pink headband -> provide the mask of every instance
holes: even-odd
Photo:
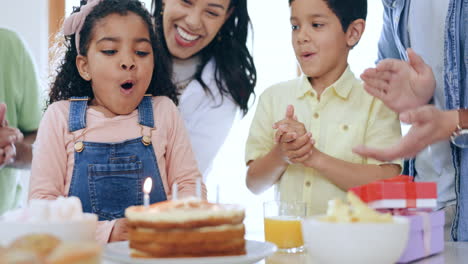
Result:
[[[78,55],[80,52],[79,46],[80,38],[80,32],[82,28],[86,18],[96,5],[100,3],[103,0],[88,0],[86,4],[81,7],[79,12],[74,13],[67,18],[65,20],[63,24],[63,29],[64,35],[69,36],[75,34],[75,43]]]

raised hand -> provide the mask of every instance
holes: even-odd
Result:
[[[275,134],[275,142],[278,143],[280,142],[280,138],[284,142],[290,142],[294,140],[307,132],[303,124],[297,121],[297,117],[294,114],[294,108],[292,105],[288,105],[286,111],[285,118],[273,124],[273,128],[277,130]]]
[[[6,112],[7,108],[5,103],[0,103],[0,169],[6,165],[13,163],[15,159],[16,155],[16,149],[13,143],[19,142],[23,140],[23,134],[17,129],[8,127],[8,123],[6,119]]]
[[[16,156],[16,149],[14,144],[10,144],[0,150],[0,168],[2,168],[4,166],[14,163]]]
[[[433,95],[436,84],[432,70],[429,65],[425,64],[422,58],[411,49],[407,49],[409,60],[408,62],[395,59],[386,59],[381,61],[376,68],[370,68],[366,70],[361,74],[361,78],[364,82],[364,89],[370,94],[382,100],[385,105],[394,111],[400,113],[427,104]]]
[[[412,125],[409,131],[401,140],[391,147],[384,149],[380,149],[363,146],[354,147],[353,152],[354,152],[362,156],[384,161],[391,161],[400,158],[408,158],[416,156],[419,152],[429,145],[442,140],[448,139],[455,130],[458,123],[458,115],[457,111],[442,111],[431,105],[427,105],[419,108],[402,113],[400,116],[401,121]]]
[[[7,146],[23,140],[23,135],[18,129],[9,127],[0,127],[0,148],[3,148]]]

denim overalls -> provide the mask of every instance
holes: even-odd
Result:
[[[152,178],[153,186],[150,196],[150,203],[167,200],[153,147],[151,141],[151,137],[141,135],[142,137],[127,140],[122,142],[110,143],[75,141],[74,167],[68,196],[77,196],[81,201],[84,212],[97,214],[100,220],[110,220],[124,217],[124,212],[127,207],[134,205],[141,205],[143,201],[143,182],[148,177]],[[69,118],[69,131],[72,132],[86,128],[86,113],[88,101],[87,97],[71,98]],[[146,95],[138,106],[139,125],[154,128],[152,97]],[[109,131],[109,133],[118,133],[118,131]]]

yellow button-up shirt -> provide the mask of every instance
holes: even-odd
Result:
[[[269,88],[260,96],[257,109],[251,125],[246,147],[246,163],[264,156],[273,148],[275,131],[272,127],[273,123],[284,119],[287,105],[293,105],[298,119],[312,135],[316,142],[315,147],[322,152],[345,161],[362,164],[381,164],[376,160],[364,158],[352,152],[353,147],[362,144],[369,146],[382,148],[392,146],[401,136],[401,129],[397,114],[390,110],[379,100],[366,93],[360,80],[356,79],[348,67],[339,79],[330,86],[326,88],[318,101],[318,96],[305,75],[293,80],[277,84]],[[293,164],[288,167],[275,186],[277,200],[295,201],[303,201],[308,203],[308,215],[325,213],[328,201],[335,198],[344,198],[344,192],[314,169],[306,167],[301,164]]]

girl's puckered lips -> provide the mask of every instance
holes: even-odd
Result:
[[[128,90],[132,88],[133,88],[134,84],[134,82],[130,80],[128,80],[126,81],[121,84],[121,88],[126,89],[124,90]]]

